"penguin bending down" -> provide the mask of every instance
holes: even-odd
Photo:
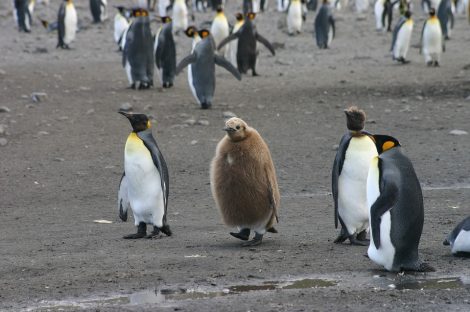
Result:
[[[301,33],[302,23],[303,18],[302,17],[302,4],[300,0],[291,0],[287,9],[287,26],[289,35],[299,34]]]
[[[421,47],[420,52],[424,55],[426,64],[429,66],[439,66],[440,58],[441,53],[445,51],[445,45],[442,32],[441,26],[439,20],[436,16],[434,7],[429,10],[429,18],[425,22],[423,26],[421,37]]]
[[[153,84],[153,68],[154,64],[153,45],[153,37],[151,33],[148,11],[144,9],[135,9],[131,12],[134,19],[128,29],[126,34],[125,45],[123,52],[122,64],[125,69],[131,89],[149,89]]]
[[[452,28],[453,30],[454,24],[454,15],[452,5],[452,0],[441,0],[440,4],[439,4],[437,12],[437,16],[440,22],[441,27],[444,38],[446,40],[450,39],[451,33]]]
[[[369,214],[367,202],[367,176],[371,160],[378,155],[376,146],[371,135],[363,130],[366,117],[365,112],[354,106],[345,111],[349,132],[342,137],[333,165],[332,176],[332,192],[334,200],[335,212],[335,228],[337,228],[339,219],[341,226],[341,233],[333,243],[342,243],[348,238],[351,244],[364,246],[368,245],[368,241],[366,237],[369,227]]]
[[[248,13],[244,23],[236,33],[233,33],[222,41],[217,48],[219,50],[226,44],[232,40],[238,39],[237,56],[237,64],[239,72],[245,74],[250,68],[252,71],[252,75],[257,77],[256,66],[258,53],[257,42],[259,41],[269,49],[273,56],[275,55],[274,49],[270,42],[258,33],[254,24],[253,21],[256,15],[255,13]]]
[[[190,66],[191,75],[188,75],[190,88],[194,96],[201,108],[206,109],[211,107],[215,88],[215,64],[216,64],[224,68],[239,80],[241,80],[240,74],[235,67],[222,56],[215,54],[215,45],[214,40],[209,31],[204,29],[198,32],[202,40],[196,43],[191,54],[180,61],[176,69],[176,75],[187,66]]]
[[[386,270],[394,272],[409,271],[429,272],[435,270],[431,266],[419,260],[418,253],[418,247],[423,227],[424,217],[423,197],[421,187],[411,162],[402,152],[399,142],[393,137],[381,135],[374,135],[375,142],[380,156],[373,158],[370,164],[367,180],[367,200],[369,208],[370,232],[370,244],[368,250],[368,257],[377,264],[384,266]]]
[[[413,28],[413,22],[410,11],[406,11],[404,15],[397,24],[394,29],[393,34],[393,38],[391,47],[391,51],[393,56],[393,60],[395,60],[404,64],[409,63],[406,57],[410,44],[411,37]]]
[[[314,22],[315,29],[315,33],[317,45],[320,49],[327,49],[330,45],[332,41],[335,36],[335,23],[334,19],[329,2],[329,0],[323,0],[323,3],[315,19],[315,24]]]
[[[90,8],[94,23],[99,23],[104,21],[107,17],[107,0],[90,0]]]
[[[58,17],[58,41],[57,48],[69,49],[69,45],[75,38],[76,33],[77,29],[77,22],[78,24],[77,13],[75,7],[72,0],[64,0],[61,4],[59,8]]]
[[[222,6],[218,6],[216,12],[217,12],[215,17],[211,25],[210,33],[211,33],[214,39],[216,47],[223,39],[224,39],[229,36],[229,25],[223,9]],[[219,51],[221,55],[226,56],[228,51],[227,47]]]
[[[129,23],[126,14],[126,10],[123,6],[120,6],[116,7],[118,11],[115,16],[114,19],[114,39],[115,41],[118,45],[120,51],[123,50],[122,46],[121,46],[124,36],[125,38],[126,31],[129,26]]]
[[[257,131],[249,126],[241,119],[234,117],[226,121],[224,130],[228,133],[217,145],[215,156],[212,161],[210,170],[211,190],[217,206],[221,213],[224,222],[227,226],[238,227],[239,231],[230,233],[233,237],[247,241],[251,231],[256,232],[253,240],[243,244],[243,246],[253,246],[261,244],[263,236],[266,232],[277,233],[274,224],[278,222],[278,215],[280,207],[280,197],[275,170],[268,146]]]
[[[174,40],[172,32],[172,22],[170,17],[162,17],[162,21],[164,24],[159,30],[155,38],[154,52],[155,54],[155,62],[161,83],[162,83],[163,88],[169,88],[173,86],[174,79],[176,71],[176,49]]]
[[[236,67],[237,67],[237,59],[238,43],[238,39],[235,39],[230,42],[230,46],[229,50],[230,54],[230,60],[232,64]],[[244,17],[242,13],[238,13],[234,16],[236,16],[236,20],[237,20],[232,30],[232,34],[237,32],[240,29],[244,22]]]
[[[450,245],[452,254],[456,256],[470,257],[470,217],[467,217],[457,225],[451,233],[446,238],[443,243],[445,245]]]
[[[188,12],[185,0],[174,0],[172,8],[173,12],[172,11],[173,30],[176,34],[181,30],[185,30],[188,26]]]
[[[168,236],[173,235],[167,222],[167,211],[169,188],[169,179],[168,168],[150,128],[151,124],[148,118],[145,114],[136,114],[120,111],[119,113],[125,116],[131,123],[133,130],[127,139],[125,147],[124,160],[124,164],[125,170],[120,182],[118,197],[119,216],[123,221],[127,221],[127,212],[129,208],[133,211],[135,225],[139,228],[137,233],[124,236],[125,239],[151,238],[159,236],[160,231]],[[146,229],[148,223],[154,227],[153,232],[149,235],[146,234]]]
[[[31,31],[32,15],[32,8],[30,11],[30,7],[28,4],[28,0],[14,0],[14,10],[13,15],[18,27],[18,29],[21,33],[21,31],[29,33]]]

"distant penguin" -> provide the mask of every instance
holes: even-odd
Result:
[[[280,12],[284,12],[286,11],[289,4],[289,0],[277,0],[277,11]]]
[[[61,4],[59,9],[58,16],[58,41],[57,48],[69,49],[69,45],[75,38],[77,30],[78,24],[77,13],[74,5],[72,0],[64,0]]]
[[[369,0],[355,0],[355,8],[357,13],[362,13],[366,11],[367,11],[369,4]]]
[[[217,206],[221,213],[224,223],[228,226],[238,228],[239,232],[232,232],[231,235],[241,240],[248,241],[251,231],[256,232],[253,239],[242,246],[253,246],[261,244],[263,236],[266,232],[278,233],[274,226],[278,221],[278,215],[280,207],[280,197],[275,170],[268,146],[257,131],[238,118],[234,117],[225,122],[226,136],[218,143],[215,156],[212,161],[210,170],[211,190]]]
[[[159,16],[167,16],[168,14],[168,7],[172,6],[171,5],[170,0],[159,0],[158,3],[158,10]]]
[[[232,40],[238,39],[237,58],[238,72],[245,74],[250,68],[252,71],[252,75],[257,76],[256,68],[258,52],[257,43],[258,41],[265,45],[274,56],[275,54],[274,49],[270,42],[258,33],[254,24],[253,21],[256,15],[255,13],[248,13],[244,23],[236,33],[233,33],[222,41],[216,49],[220,49]]]
[[[169,88],[173,86],[174,79],[176,71],[176,49],[172,31],[172,22],[170,17],[162,17],[163,26],[159,29],[156,35],[155,40],[154,48],[155,58],[155,62],[161,83],[162,83],[163,88]]]
[[[450,245],[452,254],[456,256],[470,257],[470,217],[467,217],[457,225],[451,233],[446,238],[443,243],[445,245]]]
[[[287,10],[287,26],[289,35],[293,35],[302,33],[301,32],[302,24],[302,4],[300,0],[291,0]]]
[[[201,41],[201,37],[199,35],[197,28],[194,26],[189,26],[185,31],[185,33],[187,37],[192,38],[192,42],[191,55],[194,51],[194,49],[197,44],[197,43]],[[194,97],[196,98],[195,91],[192,89],[194,88],[193,83],[193,77],[192,70],[193,64],[189,64],[187,74],[188,84],[191,90]]]
[[[420,260],[418,256],[418,249],[424,221],[424,212],[423,199],[421,187],[411,162],[402,152],[399,142],[394,137],[379,135],[374,135],[375,142],[380,156],[373,158],[370,164],[367,180],[367,200],[369,208],[370,232],[370,244],[368,250],[368,257],[377,264],[384,266],[386,270],[394,272],[407,271],[418,271],[422,272],[435,271],[432,267]]]
[[[189,65],[191,66],[191,74],[189,77],[189,85],[193,95],[202,109],[207,109],[211,107],[216,84],[215,73],[215,64],[216,64],[224,68],[239,80],[241,80],[240,74],[235,67],[222,56],[215,54],[215,45],[214,40],[209,31],[204,29],[204,30],[199,31],[199,36],[203,39],[195,45],[191,54],[179,62],[176,71],[176,75],[184,68]]]
[[[173,30],[176,34],[180,31],[183,31],[187,29],[188,25],[188,12],[185,0],[174,0],[172,9],[173,11],[172,16],[173,26]]]
[[[229,47],[230,55],[230,60],[232,64],[236,67],[237,67],[237,59],[238,43],[238,39],[235,39],[230,42],[230,49]],[[237,13],[236,16],[236,22],[232,30],[232,34],[236,33],[241,27],[242,26],[244,22],[244,18],[242,13]]]
[[[211,25],[211,27],[210,31],[214,39],[216,47],[222,40],[229,36],[229,25],[223,9],[222,6],[218,6],[216,12],[217,12]],[[221,55],[226,56],[229,49],[229,48],[225,47],[219,51]]]
[[[307,0],[306,3],[306,7],[308,11],[316,11],[317,9],[318,4],[318,0]]]
[[[404,64],[409,63],[406,57],[410,44],[411,37],[413,28],[413,22],[410,11],[406,11],[403,17],[399,21],[395,27],[393,32],[393,36],[391,48],[393,59]]]
[[[440,4],[439,4],[437,12],[437,16],[440,22],[441,27],[444,38],[446,40],[450,39],[451,35],[451,30],[453,29],[454,25],[454,15],[452,7],[452,0],[441,0]]]
[[[119,50],[122,50],[121,44],[122,42],[127,29],[129,26],[129,22],[126,15],[126,10],[123,6],[120,6],[116,7],[118,11],[115,16],[114,19],[114,39],[118,46],[119,46]]]
[[[29,33],[31,31],[32,15],[32,9],[30,12],[30,5],[28,4],[29,0],[14,0],[14,17],[16,22],[18,26],[18,30],[21,32],[25,32]],[[32,2],[33,8],[34,6],[34,2]]]
[[[377,31],[381,31],[385,29],[387,29],[387,31],[391,31],[391,27],[393,16],[393,5],[390,0],[377,0],[374,7],[374,11],[376,22],[376,29]]]
[[[378,155],[376,146],[371,135],[363,130],[366,118],[365,112],[354,106],[345,111],[349,132],[343,135],[334,161],[332,173],[332,191],[335,209],[335,227],[337,228],[339,220],[341,227],[341,233],[333,243],[342,243],[348,238],[351,244],[367,246],[369,242],[365,239],[369,228],[369,213],[367,201],[367,177],[370,163],[372,159]]]
[[[323,3],[315,19],[314,25],[315,27],[315,33],[317,45],[321,49],[328,49],[332,41],[335,36],[335,23],[334,18],[332,14],[331,8],[328,0],[323,0]]]
[[[436,16],[434,8],[431,8],[429,12],[429,17],[424,23],[421,35],[421,47],[420,52],[424,55],[426,64],[429,66],[439,66],[441,53],[445,50],[445,45],[443,37],[442,31],[439,20]]]
[[[133,20],[127,31],[125,45],[123,52],[122,64],[126,72],[131,89],[147,89],[153,85],[153,69],[154,65],[153,42],[153,38],[150,27],[150,21],[147,10],[143,9],[134,9],[132,12]]]
[[[167,222],[167,212],[169,189],[169,177],[167,165],[152,133],[150,119],[144,114],[137,114],[120,111],[131,123],[133,130],[127,139],[124,154],[124,173],[121,179],[118,196],[118,204],[120,217],[123,221],[127,221],[127,211],[130,207],[134,216],[135,225],[139,228],[137,233],[124,236],[125,239],[151,238],[156,237],[162,232],[168,236],[173,235]],[[152,225],[154,229],[148,236],[146,230],[147,224]]]
[[[99,23],[104,21],[107,17],[107,0],[90,0],[90,8],[94,23]]]

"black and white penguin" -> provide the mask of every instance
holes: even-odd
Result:
[[[90,8],[94,23],[99,23],[104,21],[107,17],[107,0],[90,0]]]
[[[230,54],[230,60],[232,64],[236,67],[237,67],[237,57],[238,43],[238,39],[235,39],[230,42],[230,46],[229,50]],[[234,16],[236,16],[236,21],[234,25],[231,34],[235,33],[240,29],[244,22],[244,17],[242,13],[238,13]]]
[[[452,0],[441,0],[440,4],[439,4],[437,12],[437,16],[440,22],[441,27],[444,38],[446,40],[450,39],[451,33],[452,28],[453,30],[454,24],[454,15],[452,7]]]
[[[381,31],[385,29],[390,32],[391,30],[392,21],[393,17],[393,9],[394,3],[391,2],[391,0],[377,0],[374,6],[374,11],[376,22],[376,29],[377,31]]]
[[[132,11],[133,20],[127,31],[125,45],[123,52],[122,64],[126,72],[131,89],[147,89],[153,85],[154,56],[153,51],[153,37],[151,32],[149,15],[147,10],[138,8]]]
[[[291,35],[300,34],[302,29],[302,23],[303,19],[302,14],[303,14],[302,9],[302,4],[300,0],[291,0],[287,9],[287,24],[288,34]]]
[[[446,238],[443,243],[445,245],[450,245],[452,254],[456,256],[470,257],[470,217],[467,217],[457,225],[451,233]]]
[[[123,221],[127,221],[127,211],[129,207],[132,211],[134,216],[135,225],[139,228],[137,233],[124,236],[125,239],[152,238],[158,236],[160,231],[168,236],[173,235],[167,222],[167,212],[169,189],[169,175],[167,166],[162,154],[159,149],[156,141],[152,134],[150,121],[145,114],[136,114],[120,111],[119,113],[125,116],[131,123],[133,130],[127,139],[125,147],[124,158],[124,173],[121,179],[118,196],[118,204],[120,217]],[[155,227],[150,235],[146,234],[147,223]]]
[[[212,22],[210,30],[212,37],[213,35],[216,47],[224,39],[229,36],[229,25],[222,6],[218,6],[216,12],[216,14]],[[229,47],[225,47],[219,51],[219,55],[227,56],[228,54]]]
[[[391,48],[393,59],[404,64],[409,63],[406,57],[410,44],[411,37],[413,28],[413,22],[410,11],[406,11],[403,17],[399,21],[395,27],[393,32],[393,36]]]
[[[330,45],[335,35],[335,22],[332,13],[330,5],[328,0],[323,0],[323,3],[315,19],[314,25],[315,27],[315,33],[317,45],[320,49],[327,49]]]
[[[30,1],[26,0],[14,0],[14,10],[13,15],[18,27],[19,32],[25,32],[29,33],[31,31],[32,15],[32,10],[30,10],[30,5],[32,4],[34,8],[34,2],[28,2]]]
[[[238,39],[237,58],[238,72],[245,74],[250,68],[252,71],[252,75],[257,77],[256,67],[258,52],[257,43],[258,41],[265,45],[272,54],[272,55],[276,55],[273,47],[269,41],[258,33],[254,24],[253,21],[256,15],[255,13],[248,13],[244,23],[236,33],[233,33],[222,41],[217,48],[219,50],[226,44],[232,40]]]
[[[370,164],[367,180],[367,200],[369,208],[370,234],[370,244],[368,250],[368,257],[377,264],[384,266],[386,270],[394,272],[407,271],[416,271],[425,272],[434,270],[431,266],[421,261],[418,256],[418,249],[424,221],[424,209],[422,192],[420,184],[410,160],[403,154],[398,140],[392,137],[383,135],[373,135],[379,155],[373,158]]]
[[[173,3],[172,8],[172,12],[173,30],[176,34],[177,32],[186,30],[188,26],[188,12],[185,0],[174,0]]]
[[[172,31],[172,22],[170,17],[162,17],[163,26],[158,30],[155,39],[154,49],[155,57],[155,62],[157,69],[158,75],[162,84],[162,88],[169,88],[173,86],[174,79],[176,72],[176,49]]]
[[[123,50],[123,45],[122,44],[127,30],[129,26],[129,22],[127,16],[126,9],[122,6],[115,7],[118,11],[115,16],[114,19],[114,39],[117,44],[119,48],[119,50]]]
[[[445,51],[445,44],[439,19],[436,16],[435,8],[431,8],[429,12],[429,17],[424,23],[421,35],[421,47],[420,52],[424,55],[426,64],[429,66],[439,66],[440,59],[441,53]]]
[[[69,49],[69,45],[75,38],[76,33],[78,25],[77,12],[74,5],[72,0],[64,0],[61,4],[59,8],[58,17],[58,41],[57,48]]]
[[[240,74],[234,66],[222,56],[215,54],[215,44],[213,38],[208,30],[203,29],[199,31],[200,41],[196,43],[191,54],[179,62],[176,71],[176,75],[189,64],[191,67],[191,75],[188,76],[189,81],[189,85],[193,95],[202,109],[206,109],[211,107],[216,84],[215,75],[215,63],[229,71],[233,76],[239,80],[241,80]]]
[[[345,134],[342,138],[334,161],[332,173],[332,192],[334,200],[335,214],[335,226],[337,229],[338,221],[341,223],[341,232],[334,242],[341,243],[348,239],[352,244],[365,246],[369,243],[366,237],[369,227],[369,211],[367,203],[367,177],[370,163],[372,159],[378,155],[376,146],[371,134],[363,131],[366,117],[365,112],[354,106],[345,111],[349,132]]]

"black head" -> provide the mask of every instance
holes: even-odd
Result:
[[[161,17],[161,19],[162,23],[166,24],[171,22],[172,21],[171,17],[167,16],[165,16]]]
[[[398,146],[401,146],[399,142],[396,138],[386,135],[373,135],[373,138],[375,142],[375,144],[377,148],[378,153],[381,154],[386,151]]]
[[[346,115],[347,123],[347,128],[352,131],[360,131],[364,129],[365,122],[366,118],[366,115],[364,111],[355,106],[352,106],[345,110],[344,111]]]
[[[429,14],[431,17],[435,16],[436,13],[435,8],[430,8],[429,10]]]
[[[145,17],[149,16],[148,11],[144,9],[140,8],[134,8],[132,11],[132,16],[135,17]]]
[[[210,31],[206,29],[203,29],[198,32],[198,33],[201,38],[202,39],[203,39],[209,36],[210,35]]]
[[[116,9],[123,15],[124,15],[125,9],[125,7],[123,6],[115,6]]]
[[[188,37],[193,38],[194,38],[195,34],[198,32],[197,28],[194,26],[189,26],[185,31],[185,33]]]
[[[144,131],[150,128],[151,124],[149,119],[146,114],[142,114],[130,113],[122,111],[117,112],[125,116],[130,122],[134,132],[139,132]]]
[[[219,13],[223,13],[224,12],[223,7],[223,6],[219,4],[218,6],[217,4],[216,12]]]
[[[255,19],[256,15],[257,14],[253,12],[249,12],[248,14],[247,12],[247,16],[248,20],[252,20],[251,21]]]
[[[409,11],[406,11],[404,14],[405,18],[409,19],[412,15],[413,14]]]
[[[244,18],[242,13],[236,13],[235,16],[237,21],[243,21]]]

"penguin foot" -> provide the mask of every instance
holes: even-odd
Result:
[[[433,66],[433,61],[428,61],[427,64],[428,68],[429,67]]]
[[[203,102],[205,103],[201,103],[201,108],[203,109],[207,109],[211,108],[211,103],[207,102]]]
[[[439,67],[440,66],[438,61],[434,61],[434,65],[433,63],[434,67]]]
[[[349,236],[346,236],[341,232],[339,235],[334,241],[335,244],[339,244],[344,242],[348,237]]]
[[[361,241],[365,241],[369,242],[369,241],[366,237],[367,233],[366,230],[364,230],[362,231],[356,235],[357,240]]]
[[[230,232],[230,235],[241,240],[247,241],[249,239],[250,231],[249,229],[243,229],[239,231],[241,232]]]
[[[276,229],[273,227],[270,228],[266,230],[266,231],[270,233],[278,233],[277,229]]]
[[[145,238],[150,239],[155,238],[159,238],[160,236],[160,231],[158,227],[154,226],[154,229],[151,234],[145,236]]]
[[[162,86],[164,88],[169,88],[173,86],[173,83],[169,82],[164,82]]]
[[[246,242],[241,245],[244,247],[248,247],[257,246],[261,244],[262,243],[263,235],[258,233],[256,233],[254,238],[250,241]]]
[[[140,222],[138,226],[138,230],[137,233],[134,234],[130,234],[123,237],[125,239],[139,239],[145,237],[146,237],[146,223],[142,222]]]
[[[400,57],[396,59],[397,61],[402,63],[403,64],[411,63],[410,62],[410,61],[405,59],[404,57]]]
[[[349,239],[351,245],[364,246],[368,246],[370,242],[369,240],[359,240],[353,236],[350,236]]]
[[[172,231],[170,229],[169,225],[165,224],[166,225],[162,225],[164,226],[160,228],[160,231],[166,235],[168,236],[172,236]]]

